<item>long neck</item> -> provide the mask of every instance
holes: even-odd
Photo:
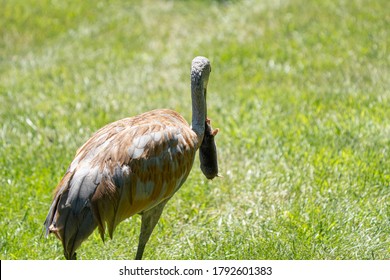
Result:
[[[191,83],[192,101],[192,129],[197,135],[200,143],[203,139],[205,127],[206,114],[207,114],[205,90],[201,77],[197,75],[192,75]]]

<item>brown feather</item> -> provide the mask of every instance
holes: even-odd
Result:
[[[68,198],[65,194],[72,182],[73,174],[78,174],[79,167],[83,166],[89,170],[97,169],[99,179],[95,188],[90,195],[90,205],[86,208],[93,213],[93,217],[103,240],[107,224],[109,234],[111,238],[117,225],[126,218],[151,208],[172,196],[184,182],[190,172],[199,143],[197,135],[193,132],[186,121],[176,112],[164,109],[156,110],[112,123],[98,130],[77,152],[74,160],[71,164],[66,175],[57,187],[55,193],[56,201],[52,215],[46,220],[51,226],[49,231],[54,232],[63,242],[65,250],[71,255],[77,249],[74,245],[82,242],[75,240],[67,240],[65,226],[59,223],[58,212],[61,207],[58,203],[62,198],[64,206]]]

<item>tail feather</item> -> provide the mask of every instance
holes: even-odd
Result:
[[[62,197],[63,196],[67,197],[67,193],[69,188],[69,182],[74,174],[71,172],[67,172],[56,188],[53,200],[49,210],[49,212],[44,223],[45,228],[46,230],[45,235],[46,239],[50,233],[53,232],[51,229],[55,225],[53,224],[54,220],[54,217],[56,213],[58,205],[59,202]]]
[[[97,168],[89,168],[86,166],[80,166],[73,172],[68,172],[57,187],[57,191],[54,198],[45,222],[46,232],[46,236],[53,232],[62,242],[64,250],[64,254],[67,259],[74,259],[76,250],[81,244],[94,230],[98,226],[92,211],[90,201],[99,183],[99,173]]]

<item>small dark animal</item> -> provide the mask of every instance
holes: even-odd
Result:
[[[212,179],[219,176],[218,173],[218,169],[217,150],[214,137],[216,136],[219,131],[218,127],[215,131],[211,126],[210,119],[206,118],[205,127],[205,131],[203,140],[199,149],[200,167],[203,173],[208,179]]]

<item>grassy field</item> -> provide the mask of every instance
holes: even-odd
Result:
[[[295,0],[221,1],[112,1],[2,0],[0,13],[0,259],[63,259],[61,243],[52,236],[48,240],[42,237],[44,220],[48,211],[54,188],[65,172],[77,148],[99,128],[112,121],[156,108],[173,108],[190,121],[191,116],[189,71],[192,58],[197,55],[207,56],[212,64],[208,97],[208,111],[214,126],[222,129],[217,138],[221,178],[208,182],[201,172],[198,158],[186,183],[169,203],[146,248],[144,259],[390,259],[390,13],[390,0],[316,1]],[[80,259],[130,259],[134,257],[138,240],[140,220],[138,216],[121,223],[112,239],[102,243],[97,231],[77,250]]]

